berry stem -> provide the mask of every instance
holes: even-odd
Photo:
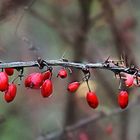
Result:
[[[89,84],[89,80],[86,80],[87,86],[90,93],[91,91]]]

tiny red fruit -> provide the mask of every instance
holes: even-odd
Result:
[[[108,124],[105,129],[106,133],[109,135],[111,135],[113,132],[113,128],[112,124]]]
[[[8,75],[4,72],[0,72],[0,91],[2,91],[2,92],[6,90],[8,87],[8,83],[9,79],[8,81]]]
[[[15,84],[10,84],[8,87],[7,91],[5,91],[4,97],[6,102],[10,102],[14,100],[15,96],[16,96],[17,88]]]
[[[134,78],[133,75],[127,74],[126,75],[125,85],[128,87],[132,86],[134,82]]]
[[[43,83],[43,75],[40,73],[33,73],[31,74],[26,78],[24,84],[25,82],[25,87],[28,87],[36,89],[40,88]]]
[[[98,103],[98,99],[95,93],[96,92],[88,92],[86,98],[87,101],[89,106],[92,108],[94,108],[94,109],[98,107],[99,101]]]
[[[129,99],[128,93],[125,91],[121,91],[118,95],[118,102],[119,106],[123,109],[127,107]]]
[[[66,78],[67,76],[67,71],[65,69],[61,69],[58,73],[58,76],[62,78]]]
[[[12,83],[12,85],[11,83],[8,87],[8,90],[5,92],[9,92],[12,98],[13,96],[13,99],[16,95],[17,89],[16,85]]]
[[[79,135],[79,139],[77,140],[89,140],[89,137],[87,133],[85,132],[81,132]]]
[[[51,78],[52,74],[53,73],[49,70],[48,70],[43,73],[43,77],[44,81],[47,79]]]
[[[78,82],[73,82],[69,84],[67,89],[69,90],[67,91],[74,92],[78,89],[78,88],[80,85],[80,83]]]
[[[45,80],[41,88],[41,93],[43,97],[48,97],[52,94],[53,90],[53,88],[52,81],[48,79],[46,80]]]
[[[14,73],[14,69],[12,68],[5,68],[5,72],[6,72],[8,76],[12,76]]]
[[[8,103],[12,101],[14,99],[9,95],[11,94],[5,93],[4,96],[5,101]]]
[[[24,83],[26,88],[27,87],[31,87],[31,78],[33,74],[30,74],[27,78],[26,76]]]

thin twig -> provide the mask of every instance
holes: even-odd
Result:
[[[18,30],[23,19],[23,18],[28,10],[29,10],[36,1],[37,0],[32,0],[28,5],[24,7],[24,11],[23,12],[19,18],[19,19],[16,26],[15,35],[18,35]]]
[[[54,29],[55,29],[56,32],[63,40],[71,45],[73,45],[73,38],[72,38],[65,32],[63,27],[59,26],[58,22],[54,19],[51,19],[43,16],[38,12],[34,9],[33,8],[29,10],[29,12],[31,15],[39,20],[44,24]]]
[[[32,67],[36,67],[43,68],[44,66],[48,67],[48,66],[52,67],[53,66],[60,66],[70,68],[74,68],[82,70],[93,69],[104,69],[112,71],[115,73],[117,73],[124,72],[129,74],[133,74],[137,72],[137,76],[140,76],[140,71],[136,68],[132,69],[128,67],[124,67],[117,65],[116,65],[109,61],[108,62],[94,63],[77,63],[68,61],[56,60],[41,60],[42,62],[41,67],[39,61],[31,61],[23,62],[25,61],[19,62],[6,62],[8,63],[4,62],[0,63],[0,69],[7,68],[17,68]]]

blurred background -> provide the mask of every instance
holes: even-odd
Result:
[[[140,14],[140,0],[0,0],[0,60],[8,62],[13,61],[24,61],[35,60],[39,57],[50,60],[51,59],[60,59],[65,53],[64,57],[70,61],[79,62],[89,62],[93,63],[98,62],[103,62],[109,55],[111,60],[120,60],[122,57],[126,62],[126,66],[134,65],[138,67],[140,64],[140,53],[140,28],[139,24]],[[66,79],[61,79],[56,77],[58,71],[62,67],[55,67],[53,73],[53,78],[54,90],[53,95],[49,98],[42,98],[40,94],[40,90],[26,89],[23,81],[18,88],[17,97],[12,103],[8,104],[3,100],[3,94],[0,95],[0,140],[86,140],[140,140],[140,106],[138,102],[132,107],[129,105],[127,109],[123,111],[118,108],[117,97],[119,81],[115,79],[112,72],[103,70],[91,70],[90,88],[96,92],[100,102],[99,107],[95,110],[89,107],[85,98],[88,89],[85,83],[82,83],[77,92],[73,94],[67,93],[67,84],[73,81],[81,81],[83,74],[77,70],[73,70],[73,74],[68,76]],[[130,104],[136,100],[139,96],[139,88],[132,87],[129,91],[130,95]],[[40,71],[36,68],[25,69],[25,76],[34,71]]]

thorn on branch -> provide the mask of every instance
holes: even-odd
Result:
[[[37,60],[39,69],[43,69],[45,65],[44,64],[44,60],[43,60],[39,57]]]

